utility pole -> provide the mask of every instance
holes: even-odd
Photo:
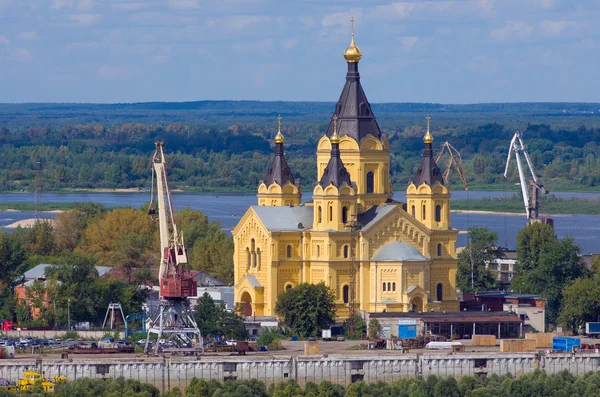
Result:
[[[357,215],[352,213],[352,220],[345,225],[346,228],[350,229],[350,277],[349,300],[349,317],[350,333],[353,334],[355,330],[354,318],[358,309],[356,299],[356,253],[355,247],[356,233],[361,227],[357,219]]]
[[[71,301],[69,297],[68,302],[68,328],[69,332],[71,330],[70,321],[70,303]]]
[[[41,161],[35,161],[34,166],[35,179],[34,181],[35,203],[35,213],[36,219],[39,219],[39,214],[41,202]]]

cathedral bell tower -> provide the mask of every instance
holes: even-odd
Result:
[[[430,116],[427,116],[427,129],[424,138],[424,149],[421,162],[415,177],[408,186],[406,194],[406,202],[407,206],[406,211],[431,230],[449,230],[450,221],[450,194],[449,187],[445,184],[441,173],[433,157],[433,153],[432,144],[434,139],[430,132]]]
[[[274,157],[267,171],[265,178],[259,183],[258,190],[258,205],[263,206],[295,206],[300,205],[301,199],[301,188],[299,180],[295,179],[289,166],[285,158],[283,149],[284,137],[281,131],[281,115],[278,118],[278,131],[275,140],[275,150]]]
[[[337,132],[337,119],[334,114],[334,132],[331,138],[325,138],[330,141],[331,147],[330,158],[323,172],[322,177],[313,192],[314,208],[314,218],[313,229],[317,231],[331,230],[338,231],[345,230],[345,224],[351,220],[351,215],[357,213],[357,199],[355,187],[352,182],[348,171],[341,160],[339,147],[340,143],[340,138]]]
[[[390,172],[390,160],[389,143],[387,137],[382,134],[361,84],[358,66],[363,54],[355,43],[354,36],[354,20],[352,20],[352,32],[351,41],[344,54],[347,66],[346,82],[331,118],[326,134],[319,141],[317,151],[317,181],[321,178],[327,165],[332,147],[329,138],[333,136],[335,129],[340,137],[339,148],[341,159],[355,184],[358,212],[363,212],[372,206],[384,204],[393,194],[389,176]]]

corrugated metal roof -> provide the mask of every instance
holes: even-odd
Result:
[[[27,281],[28,280],[32,280],[45,278],[45,272],[47,268],[53,266],[57,266],[54,264],[40,264],[29,270],[24,273],[22,278]],[[95,266],[96,270],[98,271],[99,277],[103,277],[106,274],[113,269],[112,267],[102,266]]]
[[[371,259],[373,261],[391,261],[396,262],[403,261],[401,262],[418,261],[423,262],[429,260],[424,256],[415,248],[411,245],[403,242],[396,241],[385,244],[377,250]]]
[[[520,316],[512,312],[486,312],[464,311],[462,312],[425,312],[421,313],[409,312],[392,312],[370,313],[370,317],[379,318],[415,318],[426,323],[449,323],[453,322],[484,323],[502,323],[513,322],[517,323],[521,322]]]
[[[301,231],[311,227],[313,223],[314,210],[313,207],[297,206],[293,207],[285,206],[262,206],[254,205],[252,208],[266,228],[270,231]]]

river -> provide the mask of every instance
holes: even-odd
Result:
[[[250,205],[257,204],[256,194],[227,194],[173,193],[173,203],[175,208],[188,207],[202,211],[213,221],[218,220],[226,231],[234,227]],[[475,226],[483,226],[498,232],[500,245],[512,249],[516,249],[516,236],[527,222],[523,211],[523,215],[481,214],[453,213],[451,217],[451,226],[462,231]],[[583,253],[598,253],[598,238],[600,234],[600,215],[573,214],[575,215],[554,215],[556,232],[559,237],[572,236],[581,247]],[[42,194],[42,202],[93,202],[102,204],[108,207],[124,206],[139,207],[146,205],[150,198],[150,193],[84,193]],[[511,197],[514,192],[492,191],[454,191],[451,198],[458,200],[476,200],[486,197]],[[0,227],[8,225],[16,221],[36,217],[34,212],[0,212]],[[34,195],[29,193],[0,193],[0,202],[34,202]],[[558,192],[554,194],[558,197],[600,198],[600,193]],[[405,192],[401,191],[394,193],[395,200],[404,201]],[[460,234],[457,245],[464,246],[466,242],[466,234]],[[313,195],[309,193],[303,193],[303,201],[310,201]],[[55,217],[56,213],[44,213],[44,217]]]

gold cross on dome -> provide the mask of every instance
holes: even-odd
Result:
[[[333,115],[334,129],[334,134],[338,133],[337,132],[337,115],[335,114]]]
[[[282,116],[278,115],[278,132],[280,132],[281,126],[281,117]]]
[[[355,21],[353,17],[352,17],[350,21],[351,23],[352,32],[354,33],[354,25]]]
[[[426,119],[427,123],[427,131],[431,130],[430,129],[430,119],[431,119],[430,115],[427,115]]]

